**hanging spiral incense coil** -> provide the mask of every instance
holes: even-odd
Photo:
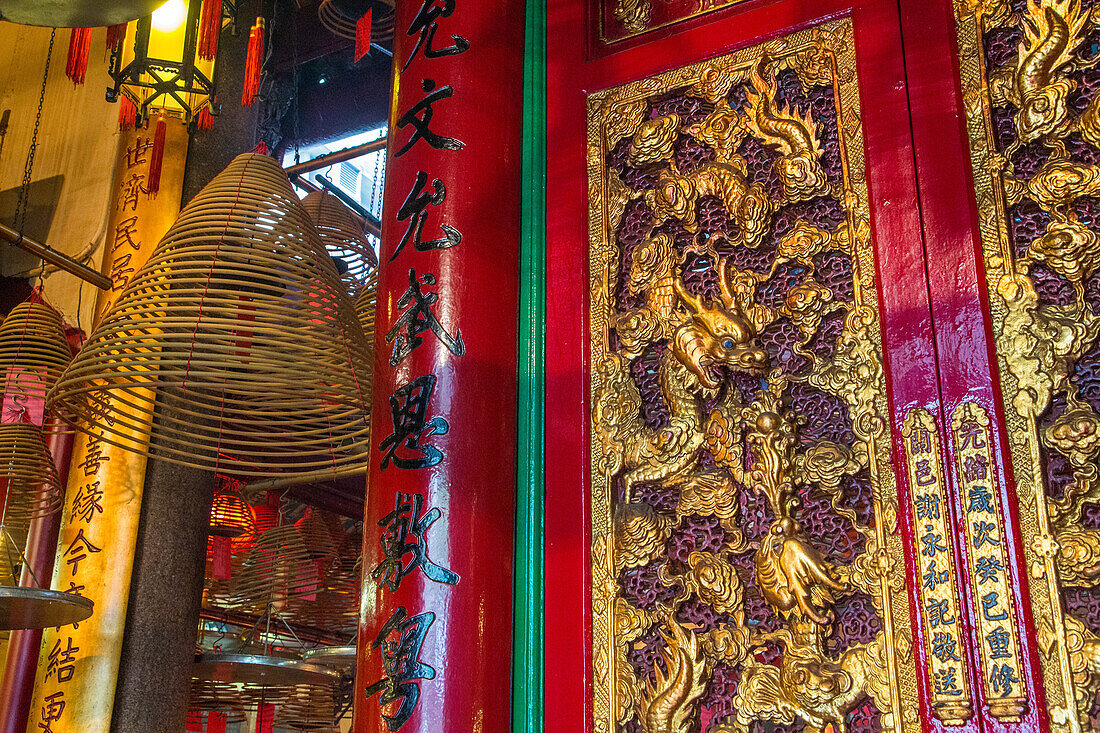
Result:
[[[354,40],[356,36],[356,22],[358,18],[350,17],[342,11],[337,0],[322,0],[318,7],[318,17],[322,25],[336,36]],[[382,2],[376,2],[372,4],[371,41],[382,45],[392,42],[394,33],[395,15],[392,5]]]
[[[130,450],[229,475],[287,476],[364,467],[369,446],[368,423],[371,353],[344,285],[281,167],[268,156],[247,153],[238,157],[188,204],[144,266],[132,278],[50,394],[49,401],[80,429],[98,428],[106,441]],[[158,411],[153,441],[137,440],[154,420],[150,393],[173,408]]]
[[[15,536],[17,541],[26,530],[33,519],[54,512],[60,508],[64,497],[52,457],[43,439],[41,429],[34,425],[23,423],[0,423],[0,485],[6,483],[7,487],[0,510],[0,520],[5,528]]]
[[[0,379],[5,380],[0,386],[6,392],[18,391],[24,394],[36,394],[44,398],[46,390],[53,386],[71,359],[71,353],[65,334],[63,323],[58,313],[47,304],[38,302],[24,302],[14,307],[0,325]]]
[[[208,531],[209,535],[234,539],[253,535],[256,528],[251,508],[238,492],[222,485],[215,493],[211,511]]]
[[[299,531],[292,525],[281,525],[263,532],[248,552],[237,575],[232,606],[245,610],[262,612],[270,607],[281,609],[291,600],[303,596],[316,593],[319,587],[319,580],[314,563]]]
[[[218,712],[226,716],[226,723],[242,723],[247,719],[248,711],[248,706],[239,688],[235,686],[204,680],[193,680],[190,693],[189,708],[193,710],[211,712]]]
[[[294,687],[276,709],[274,723],[276,727],[319,733],[337,732],[336,718],[337,710],[335,690],[333,685],[299,685]]]
[[[343,277],[348,283],[348,291],[357,295],[372,277],[376,280],[378,265],[377,254],[365,235],[363,220],[328,190],[310,192],[302,201],[302,205],[310,216],[328,252],[348,267]]]

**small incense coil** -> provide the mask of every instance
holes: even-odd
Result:
[[[0,485],[6,482],[7,490],[0,512],[3,526],[19,540],[26,531],[33,519],[52,513],[61,507],[64,497],[55,466],[39,427],[24,423],[0,423]]]
[[[255,523],[250,505],[236,491],[223,487],[215,493],[211,513],[208,534],[212,536],[231,538],[235,539],[255,534]]]
[[[318,590],[319,583],[314,562],[310,559],[308,550],[299,531],[292,525],[281,525],[263,532],[248,552],[236,577],[232,607],[261,613],[269,607],[280,609],[296,598],[314,593]]]
[[[192,680],[189,704],[190,709],[207,712],[219,712],[226,716],[228,723],[242,723],[247,719],[249,708],[240,690],[237,686],[209,681]]]
[[[318,17],[322,25],[333,34],[339,37],[352,40],[356,39],[356,24],[357,18],[350,18],[339,9],[338,3],[333,0],[322,0],[318,7]],[[382,2],[375,2],[372,7],[371,32],[372,43],[382,45],[392,42],[394,34],[395,20],[395,14],[393,8],[390,4]]]
[[[276,727],[316,733],[337,732],[337,708],[335,691],[333,685],[316,685],[298,685],[291,689],[282,702],[276,709],[274,723]]]
[[[295,524],[305,544],[311,560],[321,560],[328,561],[336,557],[338,548],[339,532],[338,521],[333,515],[311,507],[306,509],[305,513]]]
[[[14,379],[19,380],[21,387],[20,391],[45,397],[45,393],[55,383],[71,360],[71,352],[66,337],[62,320],[58,313],[46,303],[28,301],[15,306],[0,325],[0,379],[4,379],[2,386],[5,392],[13,391],[7,381]]]
[[[236,476],[293,476],[364,468],[370,447],[368,423],[372,357],[347,291],[282,168],[268,156],[246,153],[238,157],[186,206],[148,261],[130,281],[49,395],[49,403],[80,429],[98,428],[106,441],[130,450],[186,465]],[[158,413],[154,440],[144,440],[153,418],[154,399],[173,406]]]
[[[310,192],[302,201],[302,205],[310,216],[328,252],[348,267],[343,277],[348,283],[348,290],[354,295],[359,293],[372,277],[377,278],[378,261],[376,252],[366,237],[363,220],[328,190]]]

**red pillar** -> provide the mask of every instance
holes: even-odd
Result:
[[[415,0],[397,5],[393,107],[391,113],[375,347],[372,426],[373,445],[365,511],[363,600],[355,694],[355,733],[391,731],[433,733],[474,728],[485,733],[503,733],[509,729],[512,643],[512,574],[515,492],[517,301],[524,6],[519,0]]]
[[[26,731],[37,669],[42,635],[42,629],[14,630],[10,635],[0,691],[0,733],[22,733]],[[61,519],[63,509],[36,519],[31,522],[25,553],[28,564],[23,569],[19,584],[24,587],[50,588]],[[75,434],[58,419],[53,418],[46,423],[47,441],[62,486],[66,485]]]

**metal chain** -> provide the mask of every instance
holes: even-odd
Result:
[[[39,130],[42,117],[43,105],[56,34],[56,27],[51,32],[47,55],[38,102],[36,116],[27,158],[19,197],[17,203],[14,224],[19,234],[20,240],[23,238],[29,189],[37,146]]]

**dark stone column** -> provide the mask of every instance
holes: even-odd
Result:
[[[204,576],[208,525],[216,476],[211,472],[181,466],[157,459],[150,459],[146,472],[142,512],[139,526],[111,728],[118,733],[141,731],[148,733],[177,733],[185,727]]]
[[[153,458],[148,461],[127,614],[111,728],[116,733],[177,733],[185,727],[204,576],[208,525],[215,484],[215,474]],[[239,3],[236,33],[222,32],[215,71],[215,85],[221,108],[213,129],[193,133],[189,143],[182,198],[184,206],[238,154],[254,147],[260,103],[242,108],[240,101],[249,31],[260,9],[261,0],[243,0]],[[172,404],[158,404],[159,415],[173,409]]]

